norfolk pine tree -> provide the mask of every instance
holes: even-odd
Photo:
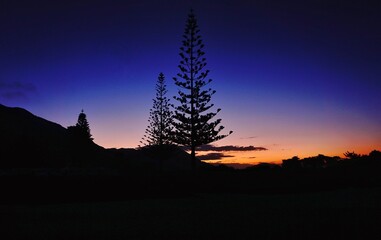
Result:
[[[171,144],[172,122],[172,113],[170,109],[170,105],[169,100],[166,96],[167,92],[165,81],[165,77],[163,73],[160,73],[157,80],[156,89],[156,97],[153,101],[153,106],[150,110],[149,125],[146,130],[143,139],[142,143],[146,145],[160,145]]]
[[[90,132],[90,130],[89,123],[88,123],[86,115],[83,110],[82,110],[78,117],[77,124],[76,122],[76,126],[80,131],[82,136],[87,139],[92,140],[93,140],[92,136]]]
[[[93,139],[90,131],[89,122],[87,121],[87,117],[83,110],[79,113],[78,118],[76,125],[67,127],[70,139],[70,145],[73,151],[74,150],[72,158],[68,162],[66,167],[69,168],[74,165],[75,166],[82,166],[89,158],[89,154],[93,145],[91,143]]]
[[[196,147],[202,145],[210,143],[224,138],[232,133],[224,135],[219,132],[225,128],[220,125],[222,119],[212,120],[221,109],[218,109],[214,112],[209,110],[215,105],[210,103],[212,95],[214,95],[216,91],[206,87],[211,83],[211,79],[206,80],[210,71],[205,69],[206,63],[205,53],[203,50],[204,46],[199,31],[200,31],[193,11],[191,11],[187,18],[182,44],[179,55],[182,58],[178,67],[180,71],[174,79],[175,83],[179,88],[178,95],[173,98],[179,102],[179,105],[175,107],[173,124],[174,128],[174,136],[173,141],[177,144],[190,147],[191,151],[191,160],[192,168],[195,172],[196,166]]]

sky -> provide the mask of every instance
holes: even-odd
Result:
[[[212,100],[216,107],[223,109],[218,115],[226,131],[234,131],[229,137],[214,143],[214,148],[200,152],[208,155],[214,162],[248,164],[262,162],[277,162],[294,156],[305,157],[320,154],[342,156],[347,150],[366,155],[373,149],[381,150],[381,78],[381,3],[376,1],[295,1],[247,1],[239,0],[199,1],[152,0],[98,1],[31,1],[3,0],[0,4],[0,103],[7,106],[24,108],[36,115],[60,124],[65,127],[75,124],[79,113],[83,108],[87,116],[95,143],[107,148],[133,148],[138,146],[148,124],[149,113],[155,93],[155,86],[159,72],[165,73],[170,98],[178,94],[172,78],[178,73],[179,53],[186,19],[190,9],[194,9],[204,43],[210,78],[214,79],[210,86],[217,91]]]

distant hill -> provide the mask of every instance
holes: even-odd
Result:
[[[139,150],[133,149],[106,149],[89,140],[79,139],[67,129],[58,124],[36,116],[24,109],[8,107],[0,104],[0,169],[34,169],[38,168],[57,169],[77,169],[78,174],[85,172],[83,169],[100,169],[114,169],[112,172],[125,173],[141,172],[151,173],[159,171],[190,171],[190,155],[177,146],[167,146],[163,151],[154,147],[147,147]]]
[[[133,168],[146,169],[150,169],[156,172],[186,172],[191,170],[191,156],[185,151],[181,148],[177,146],[173,145],[166,145],[162,146],[149,146],[143,147],[139,149],[109,149],[115,153],[121,154],[125,159],[129,160],[130,166]],[[208,164],[197,160],[197,164],[200,166]],[[140,161],[133,161],[137,159]]]
[[[26,168],[47,167],[64,167],[73,164],[73,161],[79,160],[85,154],[95,153],[103,150],[103,148],[90,141],[86,142],[77,141],[70,135],[68,130],[60,125],[36,116],[24,109],[20,108],[13,108],[0,105],[0,161],[0,167],[22,167]]]

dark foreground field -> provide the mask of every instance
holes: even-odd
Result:
[[[132,198],[119,201],[34,203],[4,203],[0,204],[1,239],[381,239],[380,229],[381,217],[381,188],[347,188],[334,190],[309,193],[281,194],[224,194],[220,193],[208,194],[199,193],[191,196],[176,197],[156,197]]]

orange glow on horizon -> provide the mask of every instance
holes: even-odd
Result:
[[[322,144],[321,146],[309,144],[304,144],[302,140],[300,144],[273,144],[269,146],[263,145],[269,150],[261,151],[246,151],[242,152],[238,151],[233,151],[219,152],[231,157],[223,157],[222,159],[214,160],[205,160],[205,162],[211,163],[234,164],[256,164],[264,162],[269,163],[275,163],[277,164],[282,162],[282,160],[291,158],[295,156],[302,158],[314,156],[321,154],[328,156],[335,156],[344,157],[344,153],[347,151],[353,152],[360,154],[368,154],[374,150],[381,150],[380,146],[377,142],[373,142],[358,144],[339,143],[334,147]],[[118,141],[114,139],[107,144],[96,138],[94,142],[106,148],[134,148],[138,147],[139,143],[138,141],[131,142],[126,139],[122,139],[125,141]],[[196,155],[201,156],[212,152],[205,152],[199,151]],[[223,144],[219,144],[216,146],[229,145],[237,145],[235,144],[228,144],[228,142]]]
[[[223,159],[204,161],[209,163],[240,164],[257,164],[262,162],[271,163],[281,163],[283,159],[288,159],[297,156],[300,158],[315,156],[322,154],[328,156],[335,156],[344,157],[344,153],[348,151],[360,154],[368,154],[373,150],[381,150],[381,135],[376,133],[378,128],[372,125],[368,125],[369,129],[362,128],[355,129],[344,126],[345,122],[342,126],[335,124],[324,126],[302,126],[291,124],[287,127],[279,127],[275,122],[268,127],[263,121],[263,128],[253,127],[250,121],[246,121],[234,128],[235,132],[230,136],[212,144],[218,146],[224,146],[228,145],[239,146],[248,146],[263,147],[269,150],[264,151],[234,151],[218,152],[232,157],[221,158]],[[129,119],[119,119],[113,121],[105,128],[101,121],[93,121],[92,133],[94,138],[95,143],[106,148],[135,148],[139,145],[146,126],[146,122]],[[197,155],[204,155],[209,152],[198,151]],[[130,125],[123,124],[126,122],[134,122]],[[230,126],[226,126],[227,129],[234,129]]]
[[[380,150],[380,148],[365,146],[356,148],[350,149],[343,148],[335,150],[334,149],[330,150],[328,148],[324,151],[318,151],[314,150],[308,151],[302,151],[302,149],[297,152],[292,151],[283,149],[270,151],[271,150],[263,151],[237,152],[227,152],[224,154],[233,156],[235,157],[228,157],[217,160],[205,160],[204,162],[215,164],[232,164],[255,165],[261,163],[266,163],[281,164],[283,160],[291,158],[294,156],[298,156],[299,158],[312,157],[321,154],[328,156],[338,156],[343,158],[346,151],[354,152],[358,154],[364,155],[368,155],[371,151],[376,150]],[[198,155],[203,155],[207,152],[203,152]],[[347,150],[340,150],[345,149]]]

